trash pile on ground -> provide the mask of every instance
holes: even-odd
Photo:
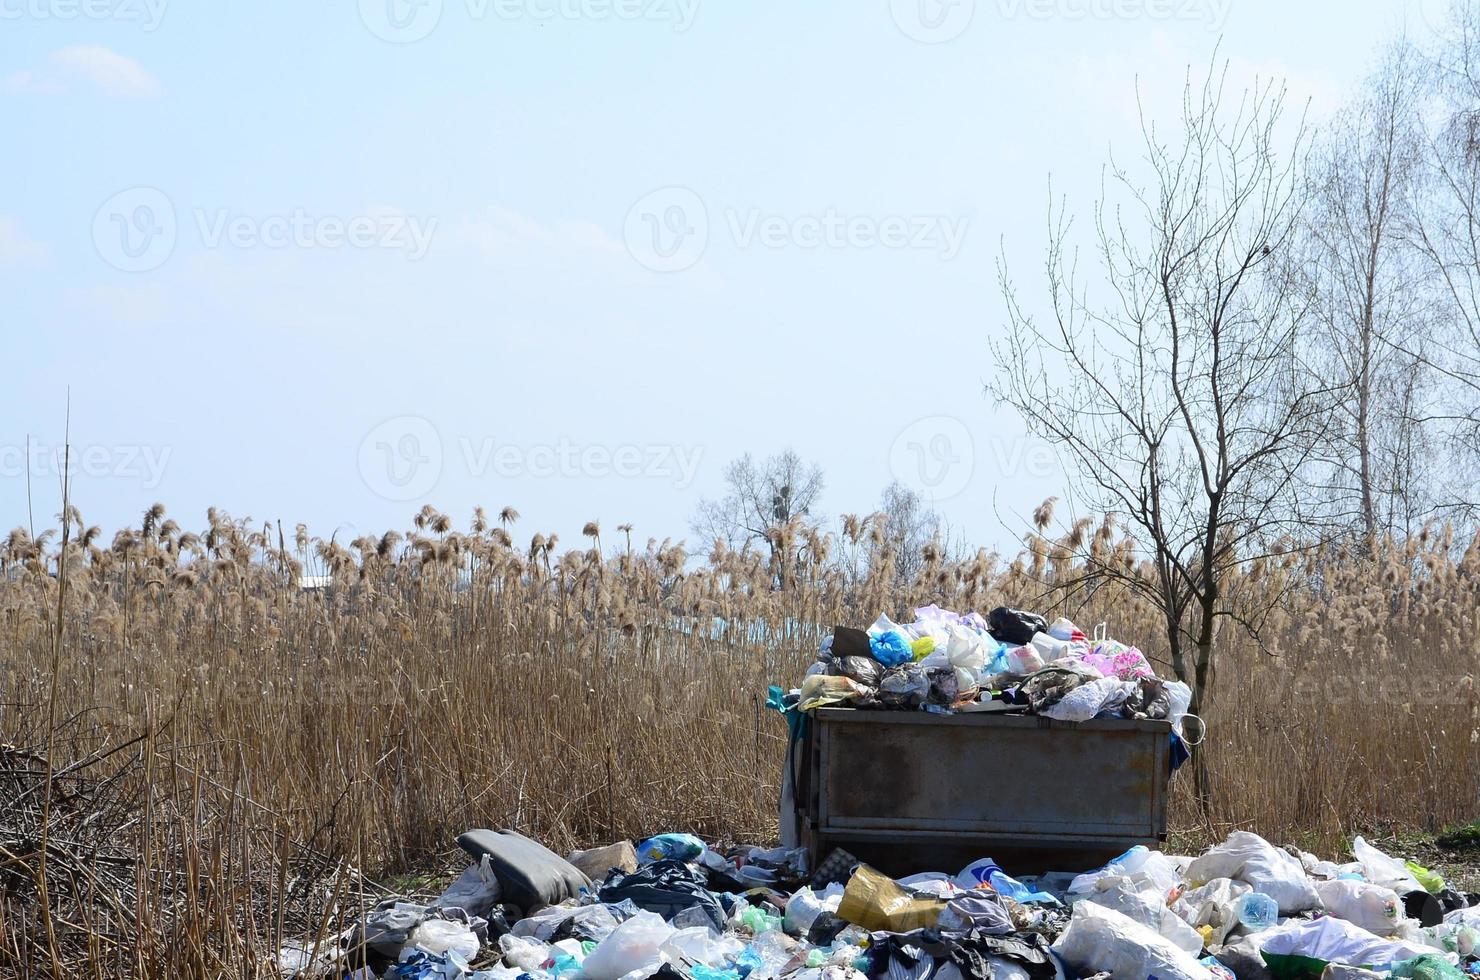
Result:
[[[1138,845],[1090,872],[1013,876],[987,856],[961,868],[933,868],[898,880],[839,849],[716,847],[688,834],[672,833],[561,857],[518,833],[473,830],[458,839],[474,863],[433,903],[388,900],[328,942],[290,944],[277,954],[285,976],[393,980],[1129,980],[1460,980],[1479,973],[1480,896],[1459,894],[1428,869],[1390,857],[1357,837],[1351,862],[1340,865],[1240,830],[1196,858],[1171,856]],[[794,747],[808,711],[828,706],[936,712],[1022,712],[1073,724],[1105,717],[1166,720],[1171,732],[1170,766],[1187,757],[1182,735],[1191,696],[1185,684],[1161,679],[1141,652],[1102,635],[1089,638],[1072,623],[1003,607],[982,618],[928,606],[907,626],[882,618],[867,630],[837,627],[797,691],[771,690],[770,704],[786,713]]]
[[[930,711],[940,713],[983,710],[990,706],[1017,706],[1021,711],[1073,723],[1100,717],[1171,720],[1178,735],[1191,700],[1191,690],[1182,682],[1162,680],[1140,650],[1099,634],[1093,639],[1063,617],[1050,625],[1038,614],[1004,607],[994,608],[984,620],[978,613],[962,615],[932,605],[915,610],[916,621],[901,625],[882,615],[867,631],[839,625],[823,643],[817,661],[809,668],[800,689],[799,710],[807,711],[828,706]]]
[[[1253,833],[1237,832],[1196,858],[1172,856],[1138,846],[1090,872],[1015,879],[987,858],[955,873],[923,873],[895,881],[839,850],[812,868],[805,850],[736,847],[718,851],[689,834],[669,834],[573,854],[567,860],[517,833],[474,830],[458,839],[476,862],[429,906],[389,900],[331,941],[291,944],[277,955],[284,976],[331,976],[367,980],[1043,980],[1078,978],[1156,980],[1457,980],[1479,973],[1480,895],[1459,895],[1428,869],[1390,857],[1357,837],[1352,862],[1337,865],[1292,848],[1280,850]]]

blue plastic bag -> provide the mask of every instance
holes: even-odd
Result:
[[[886,667],[894,667],[903,664],[913,662],[914,654],[910,641],[898,630],[888,630],[870,637],[870,651],[875,659]]]
[[[706,849],[705,843],[694,835],[678,833],[666,833],[645,839],[637,844],[636,849],[639,862],[644,865],[663,860],[692,861],[701,856]]]
[[[1035,903],[1058,905],[1062,904],[1056,897],[1045,892],[1034,891],[1026,885],[1009,876],[990,857],[969,864],[957,878],[957,884],[964,888],[974,888],[986,883],[999,894],[1020,904]]]

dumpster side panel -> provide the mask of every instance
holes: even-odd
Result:
[[[1099,721],[1072,725],[1025,717],[949,716],[888,712],[832,710],[816,713],[815,829],[821,846],[869,841],[899,849],[914,843],[953,844],[979,856],[1007,846],[1066,851],[1089,847],[1113,854],[1135,843],[1154,843],[1165,836],[1168,725],[1164,723]]]

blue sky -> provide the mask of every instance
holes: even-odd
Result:
[[[636,524],[635,537],[684,536],[697,499],[718,493],[730,458],[791,447],[825,468],[827,513],[868,512],[893,477],[918,487],[965,540],[1007,548],[1036,502],[1074,489],[1048,453],[982,391],[999,371],[987,345],[1003,320],[994,262],[1004,252],[1029,287],[1045,243],[1048,177],[1087,216],[1109,147],[1135,150],[1137,80],[1151,114],[1170,121],[1188,63],[1201,70],[1218,46],[1237,84],[1277,74],[1319,121],[1361,80],[1380,42],[1405,28],[1421,35],[1439,0],[953,0],[815,0],[799,3],[704,0],[463,0],[206,3],[177,0],[0,0],[0,359],[0,522],[27,522],[26,437],[37,527],[58,512],[57,448],[70,386],[75,499],[89,521],[113,530],[159,499],[185,527],[202,525],[206,506],[344,536],[402,526],[427,502],[465,522],[475,504],[521,510],[520,536],[555,531],[573,545],[585,520]]]

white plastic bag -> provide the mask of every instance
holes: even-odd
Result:
[[[1173,858],[1159,851],[1153,851],[1143,845],[1136,845],[1112,860],[1101,869],[1076,875],[1067,891],[1070,899],[1087,895],[1094,891],[1097,880],[1122,876],[1143,875],[1156,884],[1165,897],[1182,882],[1183,876]]]
[[[1184,951],[1195,956],[1201,953],[1204,945],[1201,935],[1164,904],[1164,897],[1154,883],[1144,879],[1138,882],[1135,878],[1122,876],[1101,879],[1087,899],[1099,906],[1117,911],[1160,935]]]
[[[700,926],[676,930],[659,948],[660,955],[670,963],[702,964],[715,968],[720,968],[743,952],[745,945],[733,935],[721,936],[710,927]]]
[[[471,916],[487,917],[492,909],[499,901],[501,894],[500,884],[492,869],[490,855],[484,854],[478,864],[470,865],[428,908],[461,908]]]
[[[1184,734],[1182,726],[1182,720],[1187,714],[1190,707],[1192,694],[1189,686],[1181,681],[1168,681],[1166,684],[1169,706],[1167,719],[1176,733],[1180,736]]]
[[[1120,697],[1120,682],[1113,678],[1101,678],[1087,682],[1072,690],[1056,703],[1039,711],[1040,715],[1057,720],[1069,722],[1081,722],[1093,719],[1100,711]]]
[[[1480,906],[1474,906],[1455,910],[1445,913],[1444,922],[1450,924],[1465,925],[1480,928]]]
[[[1066,618],[1061,617],[1055,620],[1048,630],[1049,635],[1056,639],[1066,642],[1072,641],[1074,633],[1078,631],[1074,623]]]
[[[805,936],[820,915],[825,912],[836,913],[840,905],[845,889],[841,883],[831,883],[819,893],[806,886],[797,890],[788,901],[784,909],[783,922],[786,931],[796,936]]]
[[[1151,850],[1142,845],[1137,845],[1117,859],[1126,875],[1135,876],[1143,876],[1156,884],[1164,898],[1181,885],[1184,877],[1174,858],[1159,851]]]
[[[409,944],[437,955],[453,952],[466,961],[476,958],[480,945],[475,933],[464,924],[443,919],[429,918],[421,923],[411,934]]]
[[[979,671],[988,661],[988,650],[983,636],[975,631],[961,625],[952,625],[947,628],[947,641],[945,651],[948,661],[954,666]]]
[[[1423,886],[1407,871],[1402,862],[1387,855],[1371,845],[1361,836],[1354,838],[1352,850],[1354,857],[1363,867],[1365,876],[1369,882],[1389,888],[1401,895],[1414,891],[1424,891]]]
[[[1405,916],[1404,904],[1393,889],[1371,883],[1347,879],[1316,882],[1315,887],[1327,911],[1338,918],[1343,919],[1379,936],[1391,935]]]
[[[1177,913],[1187,924],[1195,929],[1205,926],[1210,928],[1209,945],[1220,945],[1224,943],[1229,933],[1240,924],[1237,915],[1237,905],[1242,896],[1252,891],[1252,887],[1246,883],[1227,878],[1217,878],[1197,888],[1186,891],[1179,898],[1175,907]]]
[[[1045,662],[1033,646],[1022,646],[1008,649],[1006,655],[1010,672],[1017,674],[1030,674],[1041,669],[1045,666]]]
[[[869,637],[875,637],[891,631],[896,631],[902,628],[890,619],[887,614],[881,614],[878,618],[867,630]]]
[[[1293,955],[1347,965],[1381,967],[1430,952],[1428,947],[1412,943],[1382,939],[1350,922],[1329,916],[1311,920],[1293,920],[1258,934],[1257,939],[1263,953],[1269,955]]]
[[[654,973],[661,964],[659,948],[672,937],[674,930],[655,912],[641,911],[622,924],[596,946],[582,964],[582,974],[588,980],[618,980],[627,974],[637,970],[651,968]]]
[[[1034,634],[1029,644],[1037,653],[1042,662],[1046,664],[1070,656],[1073,651],[1072,643],[1054,638],[1050,634],[1040,632]]]
[[[498,938],[498,944],[505,962],[525,972],[533,973],[540,970],[544,963],[552,958],[549,945],[536,939],[507,934]]]
[[[1298,851],[1298,857],[1302,866],[1308,875],[1318,881],[1338,879],[1343,872],[1342,867],[1304,851]]]
[[[802,886],[788,899],[783,916],[783,926],[788,933],[798,936],[805,936],[824,909],[823,904],[809,886]]]
[[[1320,898],[1299,861],[1287,853],[1275,848],[1258,835],[1244,831],[1234,831],[1224,843],[1216,846],[1194,860],[1188,869],[1188,879],[1196,885],[1218,878],[1225,877],[1244,881],[1276,901],[1282,915],[1320,907]]]
[[[1161,980],[1212,980],[1213,974],[1193,956],[1162,936],[1119,912],[1102,907],[1091,901],[1079,901],[1074,904],[1072,917],[1066,930],[1052,946],[1053,951],[1068,965],[1083,974],[1111,972],[1117,980],[1147,980],[1153,976]]]
[[[281,975],[286,978],[307,977],[318,977],[334,973],[338,967],[338,972],[343,972],[341,961],[344,952],[334,937],[325,937],[316,943],[311,940],[290,940],[277,952],[276,964]],[[317,955],[313,955],[316,947]]]
[[[532,938],[548,943],[564,922],[575,914],[578,909],[570,906],[557,905],[544,908],[516,922],[511,929],[513,935]]]

